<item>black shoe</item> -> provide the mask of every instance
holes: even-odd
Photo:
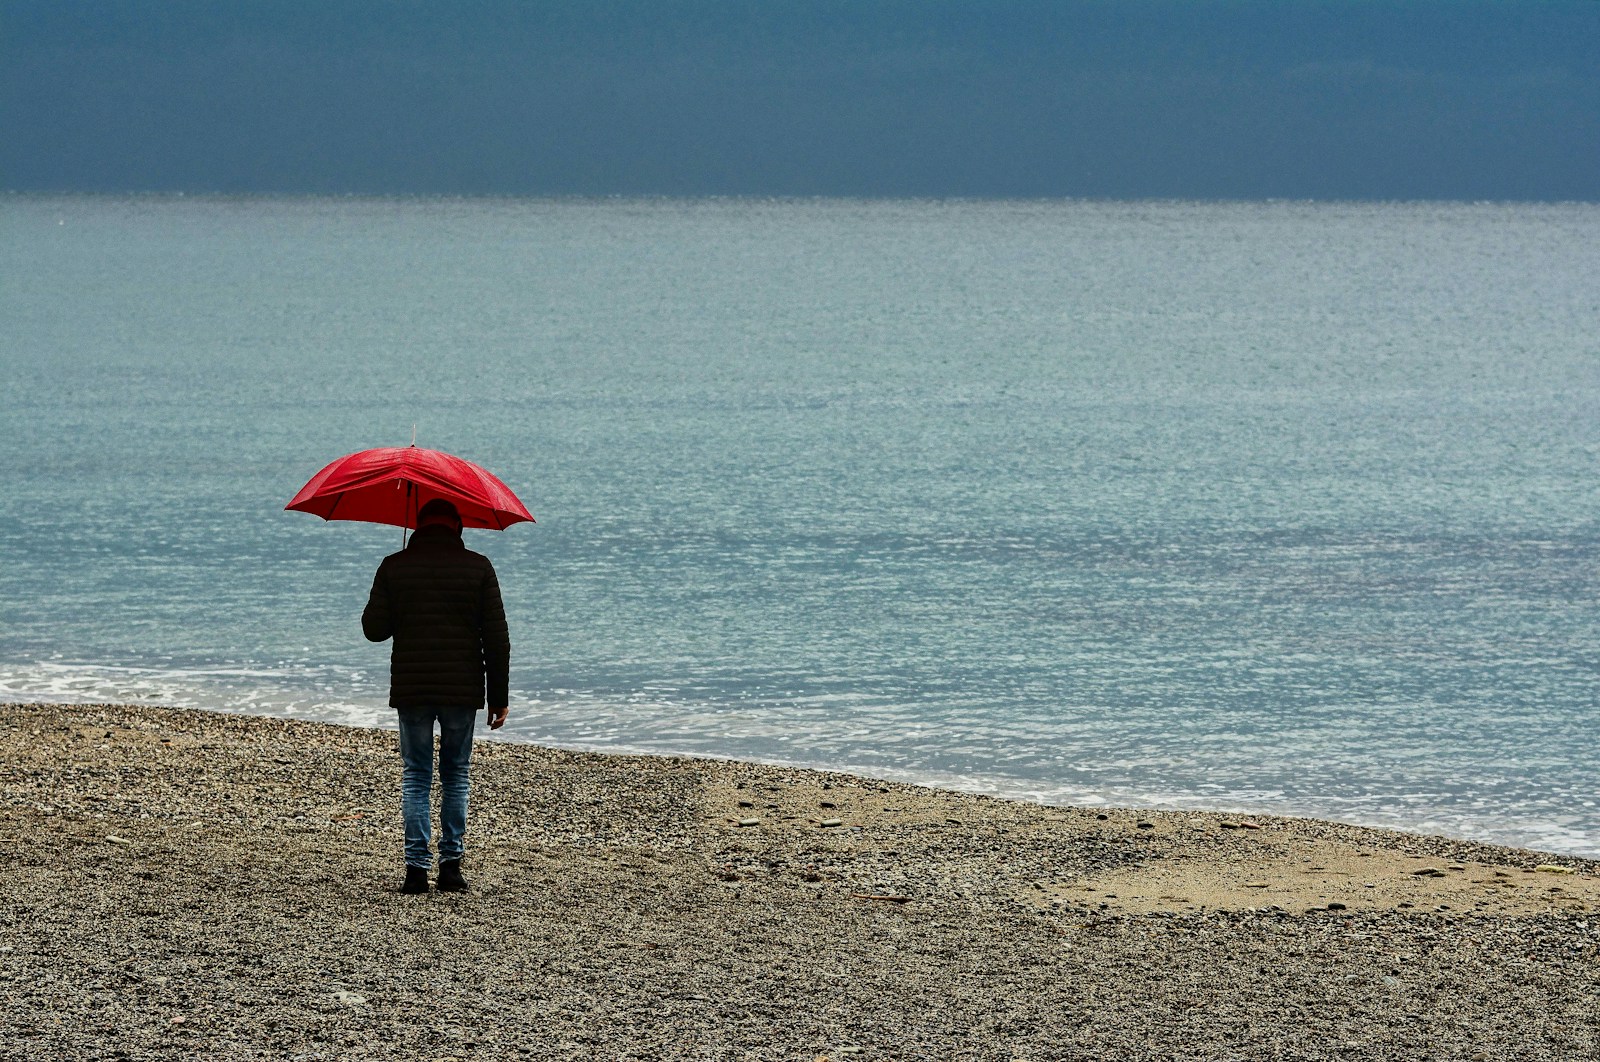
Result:
[[[445,892],[463,892],[468,890],[468,884],[461,872],[461,860],[442,860],[439,865],[439,871],[436,883],[439,890]]]
[[[427,893],[429,889],[429,884],[427,868],[407,864],[405,880],[400,890],[402,894],[414,894]]]

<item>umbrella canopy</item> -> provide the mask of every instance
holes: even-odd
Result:
[[[473,463],[446,453],[412,446],[364,450],[337,459],[318,472],[287,505],[286,509],[311,513],[327,520],[347,520],[387,524],[415,529],[418,510],[429,501],[440,497],[455,504],[466,527],[502,529],[519,522],[534,522],[532,515],[508,487],[492,474]]]

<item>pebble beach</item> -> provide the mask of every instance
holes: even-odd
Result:
[[[13,866],[0,880],[0,1058],[575,1059],[998,1059],[1600,1059],[1600,862],[1304,819],[1040,806],[825,772],[720,760],[593,754],[491,740],[477,745],[464,894],[401,895],[397,735],[389,731],[201,711],[115,705],[0,704],[0,834]]]

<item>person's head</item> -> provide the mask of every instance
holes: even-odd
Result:
[[[418,512],[417,523],[418,529],[430,526],[447,526],[459,532],[462,528],[462,521],[458,511],[454,504],[446,499],[436,498],[425,503]]]

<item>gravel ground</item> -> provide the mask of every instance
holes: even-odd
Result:
[[[497,741],[477,747],[466,894],[401,895],[397,739],[392,732],[162,708],[0,704],[4,799],[0,830],[14,869],[0,880],[0,1058],[841,1059],[1600,1059],[1600,866],[1592,861],[1304,820],[1043,807],[835,774],[721,761],[574,753]]]

